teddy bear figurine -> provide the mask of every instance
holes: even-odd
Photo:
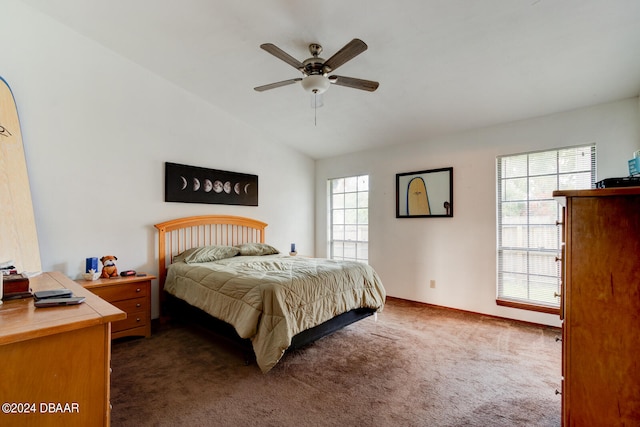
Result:
[[[118,274],[117,269],[115,262],[117,259],[117,257],[110,255],[106,255],[99,259],[103,265],[101,276],[103,278],[117,277]]]

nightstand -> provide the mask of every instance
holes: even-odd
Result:
[[[136,276],[108,278],[101,278],[94,281],[78,280],[79,284],[128,314],[126,319],[111,323],[111,339],[129,336],[142,336],[149,337],[151,333],[151,281],[157,277],[150,275]]]

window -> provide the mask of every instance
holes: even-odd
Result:
[[[497,250],[498,254],[497,277],[497,296],[498,304],[552,313],[557,313],[559,298],[554,294],[560,292],[561,279],[560,264],[555,258],[559,255],[562,239],[561,230],[555,222],[561,220],[562,209],[552,197],[553,190],[593,189],[595,180],[595,145],[585,146],[499,157],[497,161]]]
[[[368,175],[356,176],[329,180],[329,251],[331,259],[354,260],[368,263],[368,208],[369,180]]]

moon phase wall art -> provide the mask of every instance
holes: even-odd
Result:
[[[258,175],[253,175],[165,162],[165,202],[174,202],[258,206]]]

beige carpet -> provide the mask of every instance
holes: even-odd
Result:
[[[297,351],[287,354],[273,370],[263,375],[256,364],[245,365],[242,351],[208,332],[187,325],[173,324],[148,338],[114,342],[112,350],[112,426],[493,426],[560,426],[560,398],[554,392],[560,385],[561,345],[554,339],[560,334],[558,329],[530,325],[394,299],[390,299],[376,322],[373,318],[363,320]]]

